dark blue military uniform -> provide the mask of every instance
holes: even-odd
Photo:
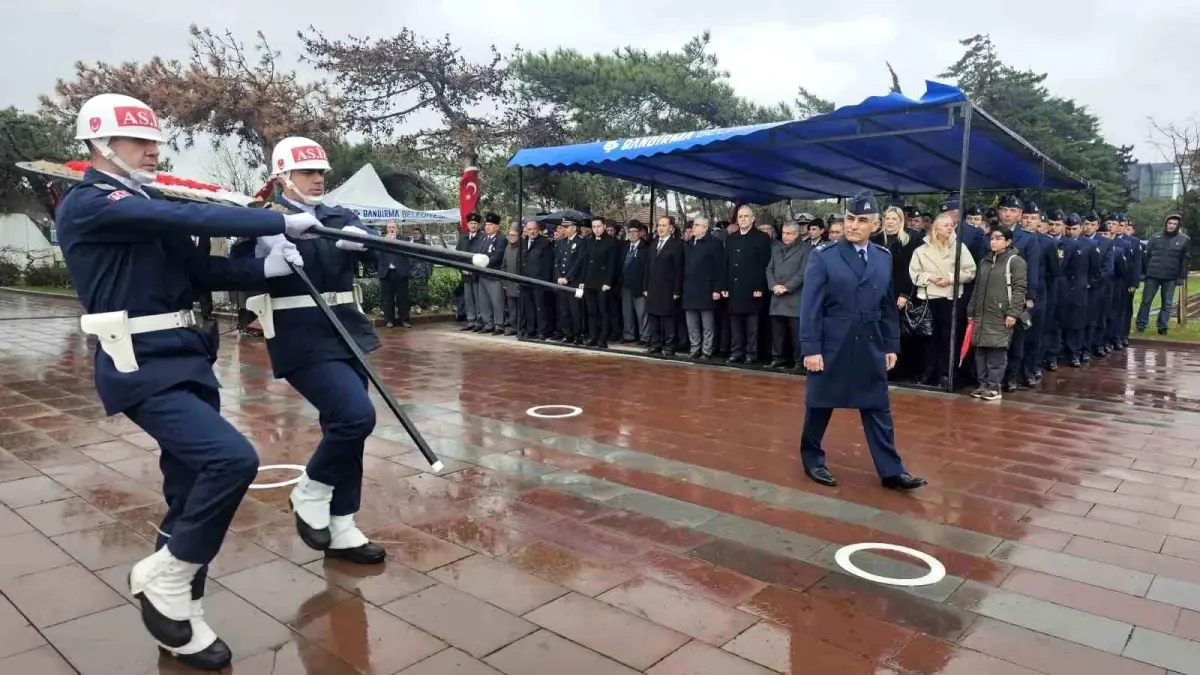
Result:
[[[572,238],[562,238],[555,243],[553,280],[566,279],[568,287],[577,288],[582,281],[587,241],[577,235]],[[558,326],[564,340],[569,343],[575,342],[582,343],[584,307],[582,301],[567,293],[556,293]]]
[[[1026,301],[1034,303],[1029,312],[1035,326],[1039,321],[1037,312],[1045,291],[1045,282],[1041,268],[1042,252],[1040,236],[1037,232],[1026,230],[1018,224],[1013,230],[1012,246],[1026,263],[1028,286]],[[1011,340],[1004,384],[1007,389],[1012,390],[1020,379],[1027,381],[1034,378],[1035,372],[1026,356],[1029,350],[1037,351],[1036,329],[1025,329],[1021,322],[1017,322]]]
[[[1103,345],[1106,326],[1107,312],[1111,305],[1111,290],[1114,272],[1114,254],[1112,242],[1097,234],[1086,238],[1096,252],[1093,261],[1097,263],[1092,275],[1093,279],[1088,298],[1088,319],[1085,338],[1085,348],[1097,356],[1103,356],[1106,352]]]
[[[1072,366],[1077,367],[1087,358],[1085,341],[1086,333],[1089,290],[1095,274],[1094,269],[1098,264],[1095,248],[1085,237],[1072,238],[1064,236],[1065,275],[1067,280],[1066,294],[1062,313],[1064,329],[1064,343],[1066,354]],[[1068,219],[1068,224],[1074,226],[1080,224],[1081,220],[1077,214],[1072,213]]]
[[[235,260],[209,256],[205,247],[196,246],[191,237],[251,237],[281,234],[286,230],[282,214],[230,206],[169,202],[151,188],[144,189],[149,198],[92,168],[64,197],[54,216],[59,240],[72,280],[88,315],[125,310],[134,318],[191,309],[199,293],[210,290],[258,290],[264,288],[264,260]],[[108,414],[124,413],[155,440],[162,449],[163,494],[169,508],[160,529],[170,537],[172,556],[187,562],[206,565],[217,553],[243,494],[256,475],[259,460],[251,443],[220,416],[219,385],[212,371],[219,344],[214,325],[149,332],[131,336],[139,369],[120,373],[107,353],[95,350],[95,381],[100,398]],[[203,567],[194,582],[193,598],[202,596],[205,573]],[[168,540],[159,536],[160,548]]]
[[[1059,359],[1065,353],[1064,343],[1068,298],[1070,287],[1068,269],[1077,248],[1069,237],[1062,236],[1056,237],[1046,236],[1043,247],[1042,266],[1045,283],[1043,320],[1042,359],[1046,366],[1055,369]]]
[[[286,380],[319,411],[322,437],[305,470],[309,478],[334,488],[329,514],[336,516],[355,514],[360,508],[364,443],[375,427],[375,409],[368,395],[366,374],[319,306],[273,311],[275,337],[266,341],[275,376]],[[325,237],[295,241],[304,262],[304,271],[320,293],[352,292],[358,262],[376,264],[379,256],[371,250],[351,251],[338,248],[335,241]],[[364,354],[376,350],[381,344],[369,319],[354,304],[338,304],[331,307]],[[349,226],[364,228],[356,215],[346,208],[317,205],[311,211],[324,226],[337,229]],[[297,275],[267,280],[270,297],[308,296],[307,286]],[[234,256],[253,255],[253,240],[236,246]],[[277,203],[291,212],[301,212],[298,206],[281,197]]]
[[[801,445],[801,456],[806,473],[825,466],[825,454],[820,445],[834,408],[859,409],[870,452],[879,476],[886,479],[907,473],[895,447],[893,422],[890,407],[885,355],[900,353],[899,319],[892,283],[892,260],[890,251],[880,245],[864,243],[862,250],[844,239],[814,248],[806,269],[802,291],[799,337],[801,356],[823,356],[823,371],[809,373],[806,385],[806,408]],[[848,214],[878,213],[873,196],[860,196],[851,201]]]
[[[1115,236],[1110,240],[1113,248],[1114,264],[1110,304],[1107,313],[1106,331],[1104,337],[1104,347],[1115,350],[1122,349],[1123,323],[1127,326],[1130,320],[1126,315],[1126,302],[1129,295],[1128,288],[1132,286],[1132,256],[1130,243],[1122,237]]]
[[[1129,288],[1137,289],[1142,283],[1144,251],[1142,243],[1137,237],[1123,234],[1120,238],[1124,240],[1127,245],[1129,261],[1129,285],[1126,291],[1122,324],[1122,330],[1120,334],[1122,346],[1128,346],[1134,317],[1133,300],[1134,293],[1128,291]],[[1128,214],[1122,214],[1122,222],[1128,222]]]

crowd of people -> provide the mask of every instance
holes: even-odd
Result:
[[[1189,244],[1178,215],[1168,216],[1160,233],[1140,241],[1127,214],[1045,212],[1036,204],[1008,194],[994,208],[968,207],[960,242],[958,200],[946,200],[933,215],[894,202],[886,207],[870,240],[892,252],[892,282],[903,330],[901,357],[890,378],[945,388],[953,381],[978,384],[974,395],[993,401],[1004,392],[1038,385],[1045,371],[1064,365],[1079,367],[1127,347],[1132,323],[1140,333],[1149,327],[1152,304],[1158,298],[1157,332],[1167,334],[1176,285],[1187,281]],[[587,222],[560,221],[549,229],[534,219],[501,233],[501,217],[471,213],[457,250],[488,255],[491,267],[585,290],[582,299],[467,274],[462,285],[461,330],[601,348],[613,343],[638,344],[650,354],[759,366],[804,373],[796,348],[805,271],[813,249],[840,241],[844,222],[836,213],[822,219],[803,212],[782,226],[742,205],[733,222],[696,218],[681,227],[673,216],[659,216],[652,231],[635,219],[623,225],[599,217]],[[975,357],[960,359],[965,336]],[[1133,308],[1134,292],[1144,284],[1141,305]]]

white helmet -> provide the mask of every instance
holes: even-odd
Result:
[[[166,140],[154,111],[142,101],[125,95],[112,93],[93,96],[82,105],[77,116],[75,138],[90,143],[107,159],[126,172],[132,180],[141,184],[153,183],[156,173],[131,168],[109,148],[109,139],[116,137],[136,138],[162,143]]]
[[[307,204],[316,204],[322,200],[323,196],[301,195],[290,178],[290,172],[296,170],[314,170],[327,171],[331,169],[324,148],[315,141],[304,137],[293,136],[283,139],[274,148],[271,162],[272,172],[282,180],[285,186],[289,188]]]

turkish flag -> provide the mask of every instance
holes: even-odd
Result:
[[[472,166],[465,168],[460,178],[459,191],[460,233],[467,233],[467,216],[475,210],[479,198],[480,186],[477,167]]]

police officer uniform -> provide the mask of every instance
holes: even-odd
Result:
[[[1085,349],[1095,356],[1099,357],[1106,356],[1110,351],[1104,344],[1104,337],[1107,324],[1107,313],[1111,305],[1111,290],[1115,266],[1113,245],[1111,241],[1096,233],[1084,236],[1095,250],[1093,261],[1097,264],[1092,270],[1092,279],[1088,297],[1087,326],[1085,332]],[[1096,227],[1099,223],[1099,215],[1094,211],[1090,211],[1084,219],[1085,228],[1090,222]]]
[[[1069,354],[1065,344],[1070,301],[1071,267],[1078,252],[1074,240],[1065,235],[1066,217],[1062,211],[1057,209],[1049,214],[1051,223],[1062,223],[1063,233],[1059,235],[1048,235],[1043,250],[1042,264],[1045,283],[1043,322],[1044,326],[1042,348],[1045,367],[1052,371],[1058,370],[1059,359]]]
[[[1044,288],[1044,280],[1041,270],[1041,243],[1037,232],[1025,228],[1018,222],[1013,228],[1012,246],[1026,263],[1027,275],[1026,303],[1032,323],[1037,324],[1036,312]],[[1027,329],[1023,321],[1017,321],[1009,347],[1007,367],[1002,389],[1008,392],[1015,391],[1019,382],[1030,385],[1035,378],[1035,373],[1027,369],[1026,353],[1028,348],[1035,347],[1037,343],[1029,341],[1033,330]],[[1023,215],[1029,207],[1013,194],[1001,198],[999,208],[1021,208]]]
[[[478,276],[464,270],[461,277],[463,293],[464,314],[466,318],[466,324],[459,330],[466,331],[481,331],[480,312],[480,300],[481,289]],[[468,232],[457,239],[455,250],[470,253],[477,253],[482,235],[479,231],[482,218],[478,213],[472,212],[467,215],[467,222]]]
[[[822,441],[834,408],[858,408],[876,471],[886,487],[907,490],[925,486],[925,480],[908,475],[896,450],[888,390],[886,355],[899,353],[899,319],[892,283],[892,259],[888,249],[868,242],[866,231],[861,242],[853,243],[846,239],[824,244],[813,250],[803,281],[799,333],[800,350],[803,357],[821,357],[823,364],[819,370],[810,367],[806,387],[806,407],[800,453],[806,475],[819,484],[833,486],[838,483],[826,467]],[[847,218],[871,217],[876,224],[879,212],[875,197],[869,192],[862,192],[848,203]]]
[[[353,520],[361,504],[364,443],[375,427],[375,409],[368,395],[367,375],[335,328],[308,293],[307,286],[297,276],[268,281],[269,294],[249,299],[247,306],[259,315],[275,377],[285,379],[318,410],[322,437],[301,478],[289,496],[299,536],[306,545],[334,557],[365,564],[384,562],[385,550],[366,539]],[[376,263],[379,256],[356,242],[312,239],[296,242],[308,276],[364,354],[381,346],[370,320],[360,311],[353,284],[359,262]],[[289,177],[293,171],[330,170],[324,151],[314,140],[292,136],[278,143],[273,153],[272,166],[288,191],[274,200],[281,209],[293,213],[309,212],[325,226],[366,234],[357,216],[347,209],[322,205],[319,198],[301,194]],[[248,255],[248,246],[241,246],[235,255]],[[309,158],[297,162],[295,156]]]
[[[1103,345],[1110,350],[1120,350],[1125,347],[1122,343],[1123,333],[1122,323],[1128,326],[1129,320],[1126,316],[1126,302],[1130,295],[1128,290],[1132,285],[1132,273],[1131,265],[1132,259],[1131,244],[1121,233],[1123,229],[1120,223],[1121,215],[1114,211],[1108,215],[1104,224],[1107,231],[1112,233],[1110,240],[1113,246],[1114,264],[1110,305],[1107,311],[1107,319]]]
[[[190,308],[200,293],[212,290],[258,290],[269,277],[291,274],[287,261],[301,263],[293,245],[278,240],[261,260],[240,260],[211,256],[193,238],[298,234],[318,223],[310,215],[287,216],[269,211],[208,204],[170,202],[152,188],[153,173],[131,167],[112,146],[113,140],[164,143],[156,115],[142,102],[124,95],[103,94],[86,101],[78,114],[76,138],[88,144],[100,167],[116,167],[110,172],[91,168],[66,194],[56,210],[56,226],[67,267],[85,310],[80,326],[99,340],[94,366],[97,391],[107,414],[123,413],[160,444],[166,512],[154,553],[135,564],[130,574],[131,592],[139,602],[144,625],[162,648],[193,668],[219,670],[231,661],[230,651],[204,620],[201,608],[207,564],[216,556],[239,503],[257,473],[258,459],[253,445],[220,415],[219,385],[211,369],[219,351],[216,325],[198,326]]]
[[[1137,237],[1126,232],[1130,224],[1128,213],[1121,212],[1118,217],[1122,228],[1122,233],[1119,237],[1127,244],[1129,271],[1128,277],[1129,286],[1125,291],[1123,317],[1121,321],[1121,330],[1119,336],[1121,347],[1128,347],[1134,317],[1133,298],[1137,288],[1142,284],[1144,252],[1142,242]]]
[[[554,261],[554,277],[555,281],[572,288],[577,288],[583,276],[586,248],[586,242],[577,234],[559,239],[555,244]],[[559,330],[563,337],[562,341],[567,344],[583,344],[583,321],[584,307],[581,301],[566,293],[556,293],[557,313],[559,324]],[[564,219],[564,225],[576,225]]]

